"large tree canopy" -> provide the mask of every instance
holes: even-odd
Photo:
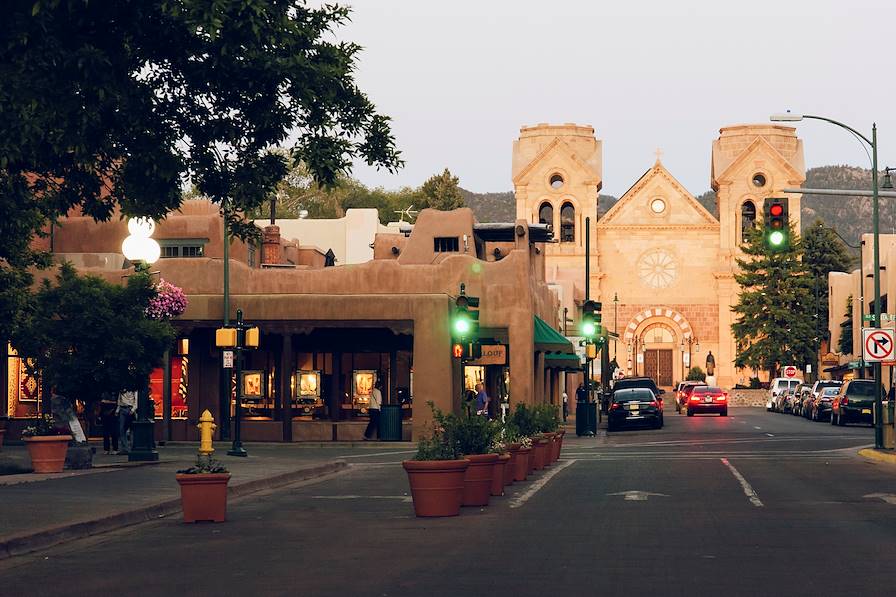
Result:
[[[817,220],[803,232],[802,243],[804,256],[803,260],[807,267],[812,280],[812,289],[815,296],[818,325],[821,337],[827,337],[829,325],[828,316],[829,287],[828,276],[830,272],[844,272],[850,270],[854,259],[848,252],[846,247],[833,230],[825,226],[821,220]]]
[[[357,87],[353,77],[359,45],[334,40],[334,30],[348,20],[348,9],[336,6],[307,7],[305,0],[119,0],[113,3],[84,0],[13,0],[4,7],[0,46],[0,267],[27,267],[41,260],[28,246],[47,224],[76,206],[100,221],[110,218],[118,205],[124,214],[161,217],[181,204],[183,183],[189,178],[201,194],[219,203],[238,236],[252,233],[240,214],[250,212],[268,198],[288,170],[283,158],[269,150],[294,138],[292,152],[319,184],[332,184],[357,159],[392,170],[402,165],[387,121]]]
[[[132,275],[125,286],[110,283],[93,276],[78,276],[70,263],[63,263],[54,284],[46,281],[22,311],[20,324],[13,333],[12,341],[21,353],[30,356],[29,364],[35,371],[39,371],[45,385],[70,398],[90,401],[98,399],[103,391],[115,394],[123,390],[134,390],[145,384],[152,369],[161,364],[162,356],[173,340],[175,331],[169,322],[147,318],[146,310],[157,293],[147,273]]]
[[[817,346],[812,278],[803,260],[801,239],[791,229],[789,237],[791,241],[787,248],[773,253],[765,244],[762,229],[752,228],[747,230],[743,250],[746,257],[736,259],[740,270],[734,277],[742,289],[737,303],[732,309],[737,317],[731,328],[738,344],[738,352],[735,359],[735,366],[768,370],[773,378],[780,365],[803,365],[814,362]]]

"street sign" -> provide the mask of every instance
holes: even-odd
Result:
[[[896,321],[896,314],[881,313],[881,321],[884,322],[888,322],[888,321],[892,322]],[[863,314],[863,321],[872,322],[875,320],[875,314],[871,313],[872,314]]]
[[[863,359],[867,362],[879,362],[893,360],[894,350],[894,344],[896,344],[896,334],[893,329],[863,328]]]
[[[230,350],[224,350],[223,353],[223,368],[233,369],[234,365],[234,351]]]
[[[812,366],[811,364],[807,364],[806,367],[806,373],[811,373],[812,371]]]
[[[797,376],[798,372],[798,367],[791,365],[783,367],[783,376],[789,378],[793,378]]]

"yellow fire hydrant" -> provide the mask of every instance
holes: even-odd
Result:
[[[199,453],[203,455],[211,455],[214,451],[212,441],[213,433],[217,427],[214,421],[213,416],[207,408],[201,415],[197,427],[200,431],[200,442]]]

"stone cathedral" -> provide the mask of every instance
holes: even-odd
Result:
[[[513,146],[512,174],[518,219],[551,224],[556,242],[545,248],[546,279],[560,296],[561,316],[575,319],[585,295],[585,254],[590,253],[590,298],[603,302],[603,325],[620,336],[609,348],[626,376],[647,375],[667,388],[684,378],[690,365],[711,371],[717,384],[726,387],[748,382],[754,372],[734,368],[737,346],[730,329],[735,317],[731,310],[740,292],[733,276],[744,229],[761,219],[765,197],[787,197],[791,220],[798,231],[801,194],[784,194],[780,189],[800,187],[806,178],[802,144],[793,127],[765,124],[721,127],[719,137],[712,142],[709,167],[711,188],[717,193],[717,219],[663,166],[660,156],[604,215],[598,219],[598,201],[603,179],[602,161],[603,147],[592,126],[541,124],[523,127]],[[586,247],[585,220],[590,217],[590,245]],[[577,335],[573,323],[569,322],[569,335]]]

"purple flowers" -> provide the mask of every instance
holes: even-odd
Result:
[[[145,313],[149,318],[158,320],[174,318],[184,313],[187,306],[187,299],[182,289],[164,280],[159,280],[161,281],[156,285],[157,295],[150,301]]]

